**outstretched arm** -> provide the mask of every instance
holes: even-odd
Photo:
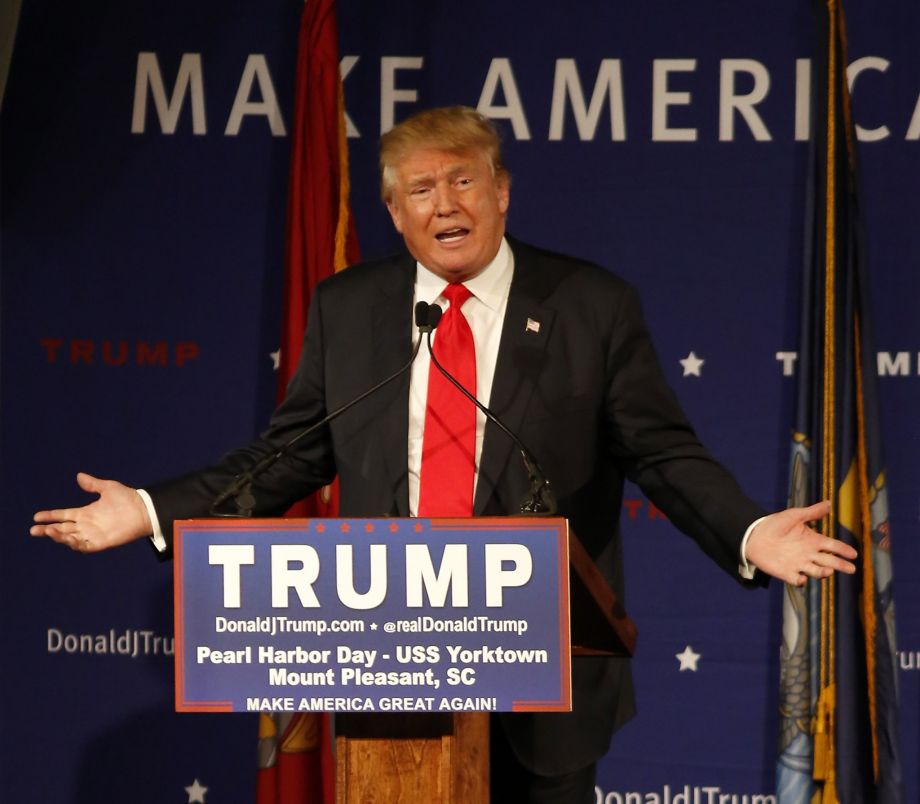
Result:
[[[76,481],[84,491],[100,495],[97,500],[81,507],[57,509],[37,512],[34,516],[35,525],[30,529],[31,535],[48,537],[77,551],[89,553],[123,545],[152,534],[152,526],[145,506],[137,491],[116,481],[100,479],[85,473],[79,473]]]
[[[822,519],[830,511],[830,503],[826,501],[804,508],[791,508],[771,514],[759,521],[749,536],[745,550],[745,559],[761,571],[794,586],[803,586],[809,577],[818,579],[828,577],[836,571],[852,574],[856,571],[852,561],[858,556],[855,549],[841,541],[823,536],[809,527],[807,523]]]

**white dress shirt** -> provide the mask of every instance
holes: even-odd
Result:
[[[463,304],[462,311],[470,326],[474,342],[476,362],[476,398],[487,407],[489,402],[508,297],[514,268],[513,253],[504,238],[495,257],[479,274],[462,284],[474,295]],[[418,508],[419,484],[429,373],[431,362],[427,346],[423,344],[411,370],[408,420],[408,482],[410,515],[415,516]],[[417,264],[413,306],[420,301],[438,305],[446,310],[449,304],[441,294],[448,284],[420,263]],[[477,481],[486,421],[485,415],[477,409],[476,416],[474,495]],[[432,334],[433,343],[437,336],[436,328]]]

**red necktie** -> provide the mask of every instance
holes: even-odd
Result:
[[[476,409],[432,363],[430,367],[421,464],[418,516],[472,516],[475,461]],[[476,394],[475,348],[471,329],[461,310],[462,305],[473,294],[461,284],[451,284],[441,293],[450,303],[437,328],[433,351],[441,365],[472,394]]]

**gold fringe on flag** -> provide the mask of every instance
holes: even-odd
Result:
[[[875,608],[875,585],[874,562],[872,550],[872,528],[870,506],[870,490],[868,486],[868,469],[861,355],[860,324],[858,315],[854,321],[855,335],[855,356],[857,423],[858,436],[857,441],[858,493],[860,513],[859,542],[859,547],[862,558],[862,578],[863,582],[862,605],[863,628],[865,639],[868,697],[871,726],[873,769],[875,781],[879,776],[879,760],[876,683],[876,643],[875,638],[877,623]]]
[[[822,533],[831,539],[837,530],[836,455],[836,434],[835,403],[836,375],[835,371],[836,315],[835,295],[836,243],[836,177],[833,169],[826,170],[825,211],[825,294],[823,361],[823,391],[822,489],[823,497],[831,502],[830,509],[822,523]],[[835,781],[835,698],[834,694],[835,672],[835,582],[833,576],[821,580],[820,657],[820,689],[814,727],[813,777],[824,784],[822,800],[825,804],[836,803]],[[836,150],[836,95],[834,83],[836,60],[835,34],[837,22],[837,0],[828,0],[829,22],[828,30],[827,101],[827,165],[834,166]]]
[[[350,220],[348,203],[350,191],[349,164],[344,108],[344,96],[343,83],[339,79],[338,86],[338,145],[339,167],[339,201],[335,237],[334,270],[337,272],[347,267],[346,249]]]

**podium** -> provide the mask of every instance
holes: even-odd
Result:
[[[425,713],[381,715],[336,715],[336,804],[360,804],[400,802],[424,802],[434,804],[463,804],[489,801],[489,714],[480,712],[463,713]]]
[[[337,804],[412,802],[455,804],[489,801],[489,711],[569,711],[571,656],[632,656],[637,630],[566,520],[522,517],[460,520],[196,520],[175,524],[177,711],[302,711],[306,702],[334,700]],[[327,633],[331,624],[366,622],[376,635],[361,635],[350,648],[347,637]],[[273,636],[289,629],[284,623],[326,623],[313,634]],[[339,608],[328,605],[334,595],[322,584],[323,570],[333,564]],[[510,676],[502,666],[491,666],[496,650],[527,671]],[[418,633],[422,618],[441,625],[432,631],[471,630],[475,635]],[[383,590],[374,575],[374,549],[385,558]],[[296,699],[296,684],[341,684],[309,693]],[[407,696],[373,698],[375,684]],[[358,579],[358,554],[371,556],[371,567]],[[293,602],[302,620],[273,613]],[[253,679],[280,686],[252,695]],[[446,607],[447,596],[460,594],[460,609]],[[341,620],[343,604],[361,619]],[[489,617],[477,614],[475,598],[488,607]],[[425,587],[429,609],[405,608],[420,605]],[[483,650],[463,648],[463,639]],[[410,619],[421,610],[430,615]]]
[[[459,713],[376,716],[339,715],[336,719],[336,804],[359,804],[424,801],[433,804],[464,804],[489,801],[489,715],[485,713]],[[633,655],[637,636],[637,629],[575,534],[569,530],[572,656]]]

